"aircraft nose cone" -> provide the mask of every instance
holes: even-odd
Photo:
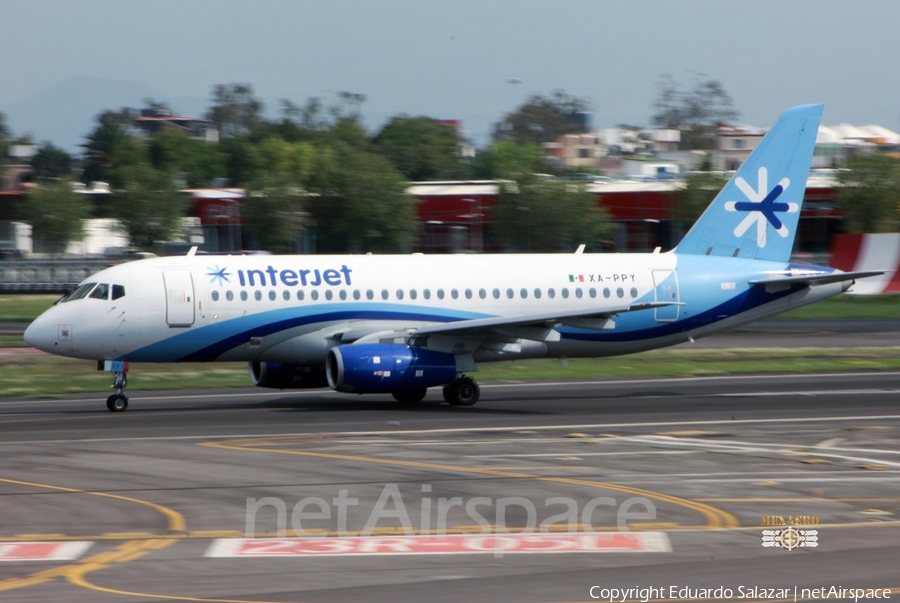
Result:
[[[31,346],[43,351],[50,351],[55,339],[55,335],[46,316],[42,315],[32,322],[26,329],[24,333],[24,340]]]

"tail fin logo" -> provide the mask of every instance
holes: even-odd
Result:
[[[755,223],[757,227],[757,244],[760,248],[765,247],[767,240],[767,224],[771,224],[775,230],[784,239],[790,233],[776,213],[796,213],[800,207],[797,203],[777,202],[778,197],[790,186],[790,180],[785,177],[772,189],[768,190],[768,175],[766,167],[760,167],[758,171],[758,180],[756,190],[742,177],[736,178],[735,184],[749,201],[730,201],[725,203],[725,209],[730,212],[748,212],[747,216],[738,224],[734,231],[736,237],[742,237]]]

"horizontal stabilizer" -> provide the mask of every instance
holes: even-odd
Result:
[[[858,279],[885,274],[881,271],[838,272],[829,273],[823,273],[800,275],[782,276],[778,276],[770,278],[758,279],[749,281],[749,284],[754,285],[790,284],[802,284],[813,286]]]

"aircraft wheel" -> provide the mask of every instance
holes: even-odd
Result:
[[[475,404],[478,400],[480,396],[480,388],[474,379],[467,377],[463,377],[453,382],[444,388],[444,397],[451,405],[458,406],[470,406]]]
[[[122,394],[113,394],[107,398],[107,407],[110,412],[124,412],[128,406],[128,398]]]
[[[391,392],[394,399],[405,405],[411,405],[416,404],[422,401],[426,395],[428,389],[424,388],[419,389],[406,390]]]

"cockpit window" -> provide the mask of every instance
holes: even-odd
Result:
[[[84,298],[94,287],[97,283],[86,283],[79,286],[62,299],[61,302],[68,302]]]
[[[95,299],[107,300],[109,297],[109,285],[104,283],[105,284],[98,284],[94,290],[90,293],[89,297]]]
[[[122,285],[118,285],[114,284],[112,287],[112,295],[111,300],[115,300],[125,296],[125,287]]]

